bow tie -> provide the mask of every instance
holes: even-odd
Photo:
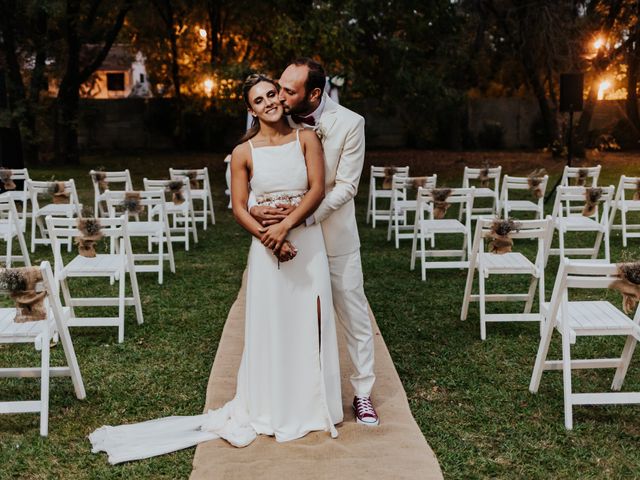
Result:
[[[294,122],[298,124],[304,124],[310,126],[315,126],[315,120],[312,115],[305,117],[298,115],[294,114],[290,116]]]

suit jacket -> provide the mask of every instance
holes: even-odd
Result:
[[[359,250],[360,244],[355,213],[354,199],[356,195],[364,163],[365,149],[364,118],[356,113],[336,103],[325,94],[325,105],[316,129],[322,141],[325,160],[325,197],[314,214],[315,221],[321,223],[328,256],[344,255]],[[301,127],[290,120],[291,126]]]

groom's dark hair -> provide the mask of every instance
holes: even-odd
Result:
[[[305,92],[307,95],[316,88],[319,88],[323,92],[325,87],[326,79],[325,70],[321,64],[308,57],[297,57],[292,63],[293,65],[300,66],[308,66],[308,76],[305,85]]]

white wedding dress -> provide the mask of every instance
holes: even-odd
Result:
[[[335,425],[343,420],[338,353],[328,263],[320,224],[294,228],[287,237],[299,252],[293,260],[282,263],[254,237],[249,252],[246,304],[245,342],[237,380],[236,396],[223,407],[201,415],[168,417],[130,425],[100,427],[89,436],[94,452],[106,451],[112,464],[154,456],[189,447],[203,441],[221,438],[238,447],[249,445],[258,434],[273,435],[278,442],[294,440],[312,431],[324,430],[337,437]],[[296,140],[281,146],[254,148],[252,144],[253,174],[251,186],[259,204],[296,203],[308,188],[306,165],[297,134]]]

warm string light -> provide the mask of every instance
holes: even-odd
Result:
[[[214,86],[214,82],[212,79],[208,78],[209,79],[204,80],[203,85],[204,91],[207,96],[211,96],[213,92]]]
[[[597,99],[599,100],[603,100],[604,98],[605,91],[609,90],[611,87],[611,83],[610,81],[605,79],[606,80],[601,81],[599,85]]]

